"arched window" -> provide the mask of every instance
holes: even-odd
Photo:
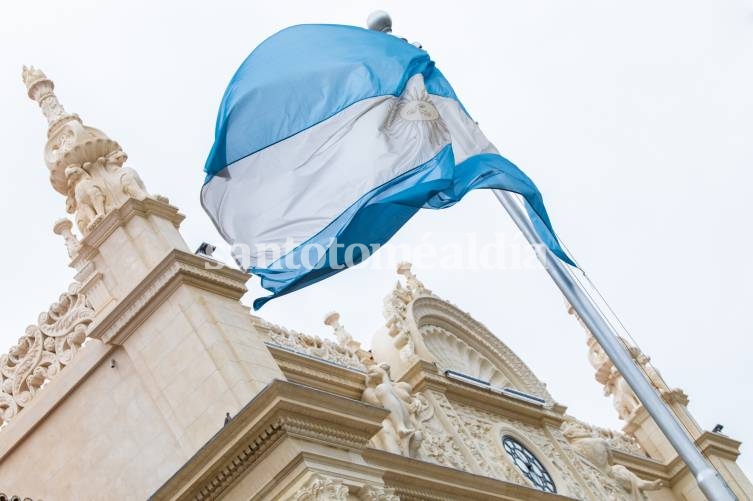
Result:
[[[556,487],[551,476],[542,464],[531,451],[518,441],[509,435],[505,435],[502,440],[503,446],[505,450],[522,474],[532,482],[537,489],[545,492],[556,493]]]

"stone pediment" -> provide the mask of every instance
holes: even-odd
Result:
[[[405,285],[398,283],[385,301],[386,326],[375,334],[372,345],[376,359],[388,361],[396,377],[406,372],[414,363],[420,360],[435,364],[442,372],[454,371],[500,388],[508,387],[543,399],[549,407],[555,403],[544,385],[514,352],[482,324],[449,302],[438,297],[429,290],[411,273],[409,265],[401,265],[398,272],[406,276]]]

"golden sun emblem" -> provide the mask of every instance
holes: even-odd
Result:
[[[383,129],[389,136],[396,137],[411,138],[421,142],[425,141],[434,146],[440,146],[446,144],[450,141],[449,131],[438,110],[432,102],[423,85],[410,85],[393,106]]]

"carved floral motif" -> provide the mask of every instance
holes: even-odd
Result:
[[[52,304],[47,312],[41,313],[37,325],[30,325],[15,346],[11,347],[7,354],[0,356],[0,425],[10,420],[31,401],[46,381],[53,377],[71,361],[86,339],[88,326],[93,320],[94,311],[80,292],[80,284],[74,283],[70,287],[68,292],[61,295],[58,301]]]
[[[391,489],[380,486],[367,485],[360,490],[358,496],[360,500],[365,501],[400,501],[400,498],[395,493],[394,489]]]
[[[317,474],[311,477],[304,486],[295,493],[292,498],[293,501],[348,501],[348,488],[342,484],[342,480],[322,476]]]
[[[432,410],[426,413],[421,426],[424,437],[424,441],[420,450],[420,457],[425,460],[465,471],[472,471],[466,459],[459,443],[455,436],[447,430],[441,419],[437,416],[442,413],[455,427],[459,426],[459,419],[444,395],[435,391],[428,391],[425,398]]]

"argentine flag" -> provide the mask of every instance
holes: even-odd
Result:
[[[206,178],[201,193],[202,204],[224,239],[234,246],[236,256],[272,295],[255,300],[255,310],[267,301],[314,283],[368,257],[369,251],[386,242],[421,208],[438,209],[452,206],[471,189],[488,188],[507,190],[522,195],[540,237],[558,258],[573,264],[558,243],[537,187],[523,172],[499,154],[472,119],[427,52],[392,35],[351,26],[327,25],[299,25],[282,30],[259,45],[245,60],[232,79],[220,104],[213,145],[205,165]]]

